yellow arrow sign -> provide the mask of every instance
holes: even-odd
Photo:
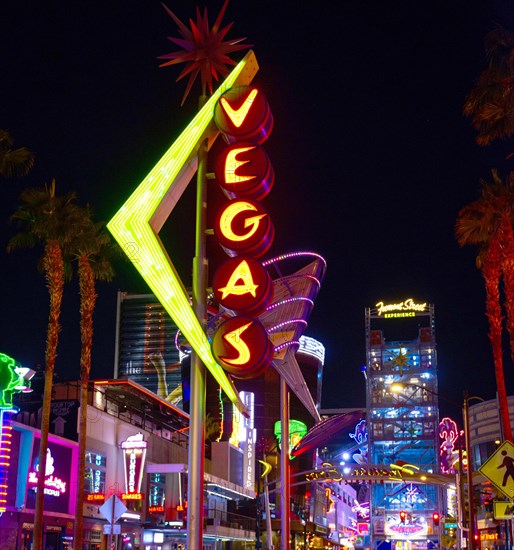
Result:
[[[153,168],[107,225],[110,231],[153,292],[230,399],[243,413],[245,409],[233,384],[213,357],[208,340],[190,304],[189,296],[158,236],[160,230],[196,172],[198,146],[205,138],[215,139],[217,132],[211,128],[215,104],[224,92],[235,85],[249,85],[258,68],[255,56],[251,50],[228,76],[173,144]]]
[[[514,499],[514,444],[509,441],[505,441],[487,460],[479,469],[479,472],[489,479],[496,488],[510,499]]]

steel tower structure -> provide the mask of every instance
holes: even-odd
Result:
[[[379,303],[365,310],[366,344],[366,393],[368,420],[368,461],[370,465],[388,467],[393,464],[435,473],[439,473],[439,419],[437,395],[437,366],[434,317],[434,306],[426,303],[418,304],[410,299],[396,304]],[[394,549],[429,548],[439,540],[439,529],[433,519],[433,513],[441,513],[442,495],[439,487],[422,484],[388,481],[372,484],[370,492],[370,527],[371,549],[383,544]]]

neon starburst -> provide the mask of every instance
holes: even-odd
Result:
[[[202,95],[206,95],[207,89],[211,95],[213,91],[213,80],[218,81],[220,76],[225,77],[229,72],[229,66],[234,66],[237,62],[229,58],[228,54],[248,48],[250,44],[240,44],[246,38],[239,38],[226,41],[224,40],[233,23],[228,24],[221,29],[221,23],[229,1],[225,1],[212,27],[209,28],[207,9],[203,8],[203,14],[197,6],[196,11],[196,22],[189,18],[190,29],[164,4],[162,5],[175,23],[182,38],[168,37],[168,39],[183,49],[160,56],[159,59],[169,59],[159,67],[164,67],[183,63],[187,64],[179,75],[177,82],[189,74],[189,78],[181,104],[183,105],[198,75],[202,84]]]

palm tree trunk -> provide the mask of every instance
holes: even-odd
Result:
[[[44,397],[43,401],[40,440],[38,478],[35,509],[33,550],[42,550],[43,532],[44,497],[45,477],[52,394],[53,377],[57,352],[57,348],[60,329],[60,316],[64,283],[64,270],[62,252],[57,242],[52,240],[46,243],[43,259],[43,267],[50,299],[49,318],[47,331]]]
[[[499,259],[500,255],[500,249],[499,240],[495,238],[491,241],[487,257],[482,268],[482,273],[484,277],[486,290],[486,314],[488,318],[490,327],[489,336],[492,348],[496,381],[498,395],[499,415],[504,439],[512,440],[512,432],[510,422],[506,389],[504,376],[503,361],[502,338],[502,317],[499,287],[501,271]]]
[[[87,256],[81,255],[79,259],[79,284],[81,301],[80,306],[81,318],[80,322],[81,336],[81,376],[80,409],[79,446],[79,467],[78,478],[79,482],[77,490],[75,531],[74,533],[75,550],[81,550],[83,543],[83,516],[85,465],[87,430],[87,415],[88,387],[91,364],[91,355],[93,335],[93,313],[96,303],[96,297],[94,274]]]

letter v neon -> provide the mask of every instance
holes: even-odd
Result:
[[[247,97],[244,101],[242,105],[236,110],[232,108],[227,99],[223,97],[220,99],[220,103],[225,112],[235,126],[238,128],[242,125],[246,118],[252,105],[255,98],[257,96],[258,90],[254,88]]]
[[[247,412],[232,382],[214,359],[207,337],[190,304],[188,294],[172,262],[158,237],[158,232],[175,206],[196,171],[198,145],[204,138],[216,138],[216,131],[210,127],[215,104],[223,93],[234,85],[249,85],[258,69],[254,53],[250,51],[228,76],[173,144],[153,168],[106,226],[123,249],[127,251],[131,261],[155,295],[232,402],[242,411]]]

